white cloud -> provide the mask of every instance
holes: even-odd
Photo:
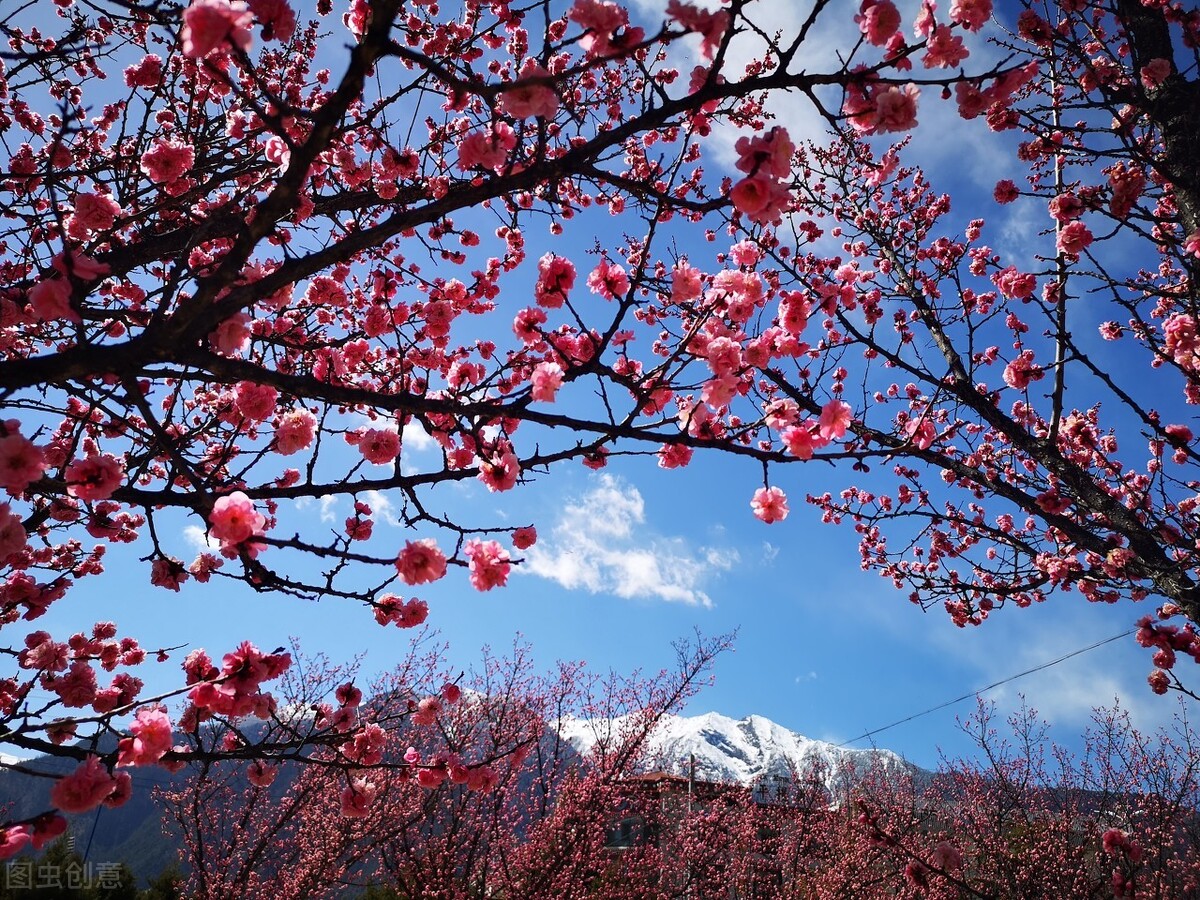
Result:
[[[326,522],[332,522],[336,520],[336,509],[338,502],[338,498],[333,495],[324,495],[319,498],[320,516],[321,521]]]
[[[728,571],[739,557],[732,548],[709,546],[695,547],[683,538],[656,534],[646,526],[645,502],[637,488],[610,474],[597,477],[594,488],[566,505],[552,531],[526,553],[526,563],[519,570],[555,581],[569,590],[584,590],[590,593],[610,593],[625,598],[642,598],[709,606],[713,603],[704,588],[714,572]]]
[[[205,529],[193,524],[183,527],[183,536],[187,543],[199,552],[205,552],[220,549],[220,542],[210,539]]]
[[[417,420],[410,420],[403,428],[401,435],[403,450],[419,452],[434,448],[438,444]]]
[[[364,493],[365,502],[371,507],[374,516],[392,526],[398,527],[403,524],[398,517],[393,503],[386,495],[378,491],[371,490]]]

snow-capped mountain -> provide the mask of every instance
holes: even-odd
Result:
[[[796,777],[818,777],[835,798],[855,779],[879,767],[889,774],[914,774],[921,771],[891,751],[846,749],[824,741],[807,738],[763,717],[752,715],[738,721],[714,712],[695,716],[668,716],[654,729],[646,757],[647,767],[686,775],[694,757],[696,779],[769,788],[792,781]],[[558,731],[583,754],[622,730],[624,720],[569,719],[560,721]]]

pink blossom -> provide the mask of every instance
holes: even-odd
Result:
[[[124,463],[112,455],[92,453],[82,460],[74,460],[67,468],[65,474],[68,493],[72,496],[87,501],[108,499],[120,487],[124,477]]]
[[[70,304],[72,288],[65,279],[57,277],[40,280],[29,292],[29,300],[34,314],[39,321],[47,322],[61,320],[76,322],[82,322],[80,315]]]
[[[819,436],[814,434],[808,424],[787,427],[781,433],[780,438],[789,453],[801,460],[811,460],[814,450],[819,448],[824,441]]]
[[[242,381],[235,386],[235,406],[244,418],[254,422],[264,421],[273,414],[278,400],[278,392],[273,386],[258,384],[254,382]]]
[[[222,355],[233,356],[245,348],[250,336],[250,332],[248,326],[250,318],[245,312],[239,312],[221,322],[209,336],[209,341],[214,350]]]
[[[613,42],[616,32],[628,24],[627,12],[617,4],[606,0],[576,0],[568,14],[568,18],[577,23],[586,33],[580,39],[579,43],[584,52],[593,57],[606,56],[618,49]]]
[[[506,122],[495,122],[486,130],[478,130],[470,132],[462,138],[458,145],[458,168],[464,172],[477,167],[491,170],[499,173],[503,171],[510,152],[516,147],[517,141],[514,131]]]
[[[99,262],[92,257],[82,253],[67,250],[56,254],[52,259],[52,268],[64,276],[76,278],[83,281],[92,281],[112,273],[109,264]]]
[[[1074,193],[1064,192],[1054,197],[1048,205],[1051,216],[1059,222],[1065,223],[1079,218],[1084,211],[1083,203]]]
[[[153,561],[151,569],[151,585],[165,588],[177,592],[190,576],[180,560],[173,557],[159,557]]]
[[[426,538],[416,541],[408,541],[398,556],[395,565],[402,580],[409,585],[415,585],[437,581],[446,575],[447,562],[446,558],[433,539]]]
[[[394,463],[400,452],[401,444],[398,432],[393,429],[367,429],[361,435],[358,442],[359,451],[368,462],[378,465],[384,465]]]
[[[73,212],[66,222],[68,232],[77,239],[85,239],[92,233],[105,231],[111,228],[122,211],[119,205],[112,198],[102,194],[90,193],[76,194]]]
[[[469,561],[469,579],[473,587],[480,591],[486,591],[498,586],[505,586],[511,566],[509,554],[499,543],[492,541],[471,540],[466,543],[464,552]]]
[[[661,447],[658,453],[658,467],[666,469],[672,469],[685,467],[690,463],[693,453],[691,448],[682,444],[669,444]]]
[[[701,53],[706,59],[711,60],[730,22],[729,12],[722,10],[710,12],[680,0],[668,0],[665,13],[689,31],[696,32],[702,36]]]
[[[30,845],[31,836],[27,825],[19,825],[0,828],[0,860],[10,859],[20,853]]]
[[[415,725],[430,726],[436,724],[437,718],[442,709],[442,704],[440,699],[436,697],[426,697],[419,701],[416,708],[411,716],[411,722]]]
[[[377,789],[376,785],[361,778],[352,778],[348,787],[341,794],[341,812],[344,817],[359,818],[366,816],[377,794]]]
[[[1016,200],[1019,196],[1019,191],[1014,182],[1008,179],[1005,179],[997,182],[993,192],[993,196],[996,202],[1002,204],[1007,204]]]
[[[1003,379],[1007,385],[1018,390],[1025,390],[1031,382],[1039,380],[1044,376],[1044,371],[1033,363],[1033,351],[1026,350],[1006,366],[1003,375]]]
[[[559,98],[550,83],[533,83],[540,80],[551,81],[551,73],[531,58],[526,60],[521,70],[518,81],[511,86],[507,86],[499,95],[499,106],[502,112],[515,118],[527,118],[532,117],[553,118],[559,108]]]
[[[859,14],[854,17],[861,32],[869,43],[879,47],[886,46],[893,35],[899,30],[901,23],[901,15],[892,0],[862,0]]]
[[[212,537],[227,545],[239,544],[260,533],[266,524],[266,518],[256,510],[253,503],[244,492],[237,491],[217,499],[209,516],[209,530]]]
[[[1172,70],[1170,60],[1157,56],[1142,66],[1139,75],[1143,87],[1148,90],[1152,90],[1161,86],[1170,75]]]
[[[921,61],[926,68],[954,68],[960,65],[969,55],[969,51],[965,48],[962,38],[952,32],[949,25],[937,25],[927,40],[927,49]]]
[[[1060,252],[1071,255],[1077,255],[1087,248],[1093,241],[1093,235],[1083,222],[1077,220],[1069,223],[1060,230],[1057,241],[1057,246]]]
[[[852,421],[852,410],[848,403],[838,400],[831,400],[823,406],[818,423],[818,431],[821,437],[827,440],[839,440],[844,437]]]
[[[1035,292],[1037,280],[1035,275],[1028,273],[1022,273],[1012,265],[992,276],[1001,293],[1005,296],[1013,299],[1024,300],[1032,296]]]
[[[535,291],[535,298],[539,306],[547,308],[558,308],[562,306],[574,284],[576,277],[576,268],[569,259],[551,253],[547,253],[539,259],[538,266],[539,279]]]
[[[973,32],[978,32],[992,15],[992,0],[952,0],[949,11],[949,15],[952,21]]]
[[[562,367],[555,363],[540,363],[534,370],[531,380],[531,396],[533,400],[543,402],[553,402],[558,389],[562,386],[564,374]]]
[[[248,766],[246,773],[247,779],[251,785],[260,788],[265,788],[270,786],[278,775],[278,766],[270,765],[260,760],[256,760]]]
[[[316,420],[312,413],[304,409],[298,409],[281,416],[275,432],[275,450],[282,455],[291,455],[310,446],[315,438]]]
[[[296,27],[296,15],[286,0],[249,0],[250,11],[261,26],[261,33],[264,40],[275,39],[286,43],[292,38]]]
[[[118,745],[118,766],[147,765],[158,762],[172,747],[172,723],[164,708],[160,706],[152,706],[139,708],[130,727],[132,737],[122,739]]]
[[[607,259],[602,259],[593,271],[588,276],[587,283],[592,292],[610,300],[627,294],[630,288],[629,277],[622,266],[612,263]]]
[[[154,183],[168,184],[177,180],[190,171],[196,157],[191,146],[179,141],[157,138],[150,150],[142,155],[140,163],[141,169]]]
[[[910,83],[904,86],[890,85],[872,94],[875,110],[873,127],[871,133],[878,134],[908,130],[917,126],[917,101],[919,92],[915,84]]]
[[[791,197],[787,187],[778,181],[765,175],[757,174],[742,179],[734,185],[730,193],[730,199],[736,209],[757,223],[766,224],[778,221],[783,213],[790,204]]]
[[[249,51],[252,40],[250,29],[253,19],[245,3],[238,0],[194,0],[183,15],[182,48],[184,56],[191,58],[201,58],[216,50],[224,51],[229,44],[243,51]]]
[[[525,550],[534,545],[537,540],[537,532],[535,526],[523,526],[515,529],[512,534],[512,542],[515,548],[519,550]]]
[[[516,485],[520,472],[519,462],[514,452],[509,448],[480,459],[478,479],[483,482],[490,492],[503,492],[511,489]]]
[[[51,804],[66,813],[83,813],[95,808],[109,796],[116,787],[116,782],[97,756],[91,754],[72,773],[59,779],[51,789],[50,800]]]
[[[123,73],[125,84],[130,88],[140,87],[151,88],[157,87],[162,82],[162,58],[155,54],[147,54],[139,63],[126,67]]]
[[[44,452],[17,431],[18,423],[14,420],[9,420],[5,425],[8,431],[0,440],[0,486],[6,489],[14,497],[21,495],[31,483],[40,479],[45,471],[46,463]]]
[[[32,846],[34,850],[41,850],[64,834],[68,828],[68,823],[65,817],[54,813],[44,813],[32,821]]]
[[[422,600],[415,598],[405,601],[395,595],[385,594],[377,601],[374,615],[377,622],[381,625],[392,623],[401,628],[412,628],[424,623],[428,615],[428,605]]]
[[[767,488],[760,488],[756,491],[750,504],[755,516],[765,523],[770,524],[783,520],[787,517],[789,510],[785,493],[779,487],[771,487]]]

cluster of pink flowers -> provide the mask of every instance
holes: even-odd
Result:
[[[222,543],[222,550],[232,549],[264,533],[267,522],[267,518],[256,510],[253,503],[246,494],[239,490],[217,499],[209,516],[209,534]]]
[[[752,498],[751,505],[755,517],[767,524],[771,524],[784,520],[789,512],[786,494],[779,487],[764,487],[757,490]]]
[[[252,41],[250,29],[253,23],[253,17],[246,4],[237,0],[194,0],[184,13],[181,40],[184,57],[201,58],[215,51],[226,52],[231,46],[243,51],[248,51]]]
[[[486,591],[498,586],[505,586],[511,568],[509,553],[495,541],[470,540],[465,544],[464,553],[469,562],[469,578],[472,585],[479,591]]]
[[[764,135],[740,138],[735,146],[738,156],[736,167],[747,175],[731,187],[730,198],[735,208],[753,221],[763,224],[778,222],[791,203],[791,197],[785,181],[790,175],[795,147],[785,128],[776,126]]]
[[[172,747],[173,726],[164,708],[160,706],[139,708],[130,727],[131,737],[121,739],[118,744],[118,766],[150,765],[159,761]]]
[[[29,485],[42,477],[47,465],[44,452],[20,433],[20,423],[16,420],[8,420],[0,424],[0,485],[10,496],[17,497],[23,494]]]
[[[260,683],[278,678],[291,664],[291,655],[285,652],[264,654],[249,642],[242,642],[235,651],[224,655],[221,670],[215,667],[204,650],[195,650],[183,662],[188,685],[195,685],[187,696],[193,705],[186,711],[180,724],[186,730],[193,730],[197,724],[213,714],[239,718],[253,714],[259,718],[267,718],[274,709],[274,698],[260,690]]]
[[[576,276],[576,268],[568,258],[546,252],[538,261],[538,280],[535,290],[535,300],[539,306],[547,308],[558,308],[562,306],[575,282]]]
[[[406,601],[402,598],[391,594],[384,594],[375,603],[374,617],[380,625],[394,624],[401,628],[409,628],[418,626],[424,623],[428,616],[428,606],[426,602],[416,598],[412,598]]]
[[[458,157],[457,165],[460,170],[466,171],[476,168],[481,168],[500,173],[504,170],[511,152],[517,145],[516,135],[511,126],[504,121],[494,122],[488,129],[471,131],[464,136],[457,145]]]
[[[1186,313],[1175,313],[1166,319],[1162,325],[1165,350],[1179,366],[1187,370],[1195,370],[1200,362],[1200,337],[1198,333],[1196,318]]]
[[[885,47],[900,30],[901,22],[900,12],[891,0],[862,0],[859,13],[853,19],[858,25],[861,33],[868,42],[877,47]]]
[[[917,126],[917,106],[919,91],[915,84],[900,85],[881,82],[873,78],[864,78],[864,80],[848,87],[842,111],[854,130],[861,135],[870,135],[906,131]]]
[[[729,13],[722,8],[714,12],[702,9],[691,3],[682,2],[682,0],[668,0],[666,14],[687,30],[701,36],[701,52],[705,59],[712,60],[716,50],[730,23]]]
[[[433,539],[427,538],[415,541],[408,541],[405,546],[398,555],[395,565],[402,580],[410,586],[437,581],[446,575],[447,559]]]
[[[641,28],[629,27],[627,10],[610,0],[576,0],[567,17],[584,29],[585,33],[579,40],[579,45],[589,57],[596,58],[615,55],[641,42],[645,35]]]
[[[106,768],[100,758],[90,754],[73,772],[59,779],[51,789],[50,800],[52,805],[63,812],[75,814],[87,812],[103,803],[109,806],[117,806],[124,802],[131,793],[131,780],[128,773],[119,773],[115,776]]]
[[[530,57],[522,67],[517,82],[505,88],[499,95],[499,106],[502,112],[514,118],[539,117],[549,119],[554,117],[559,107],[559,98],[550,83],[551,73]]]
[[[65,473],[68,494],[86,501],[104,500],[110,497],[121,485],[124,479],[124,465],[122,461],[109,454],[90,453],[85,458],[72,461],[68,466]]]

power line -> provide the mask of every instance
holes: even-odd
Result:
[[[972,691],[886,725],[865,732],[861,735],[838,744],[839,749],[852,744],[929,714],[982,694],[1020,678],[1046,669],[1079,655],[1085,653],[1134,633],[1131,629],[1076,650],[1050,661],[1002,679],[977,690]]]

